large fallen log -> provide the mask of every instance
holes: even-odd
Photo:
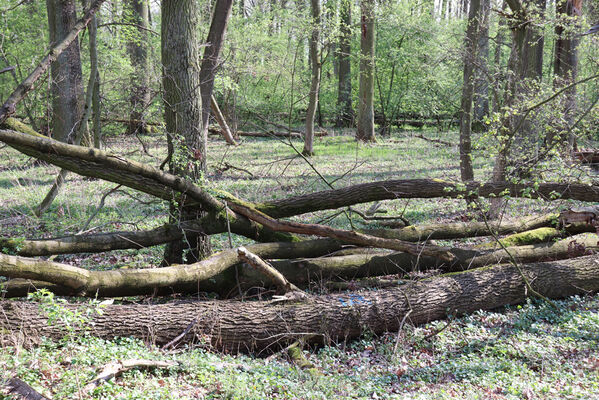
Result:
[[[192,320],[196,322],[181,342],[209,341],[215,348],[230,351],[276,350],[301,337],[314,341],[323,342],[351,339],[359,336],[366,330],[375,334],[397,330],[401,320],[409,311],[411,321],[416,325],[451,315],[491,309],[521,302],[527,297],[527,287],[519,270],[511,265],[500,265],[495,267],[478,269],[431,278],[389,289],[322,296],[312,296],[309,300],[292,302],[184,301],[166,304],[109,305],[104,307],[101,314],[93,316],[93,323],[71,328],[81,332],[85,330],[94,335],[107,339],[118,337],[133,337],[163,345],[185,331]],[[548,298],[561,298],[577,294],[585,294],[599,290],[599,255],[593,255],[562,261],[521,265],[521,269],[535,290]],[[3,318],[0,322],[4,334],[18,333],[29,336],[64,337],[66,330],[59,320],[50,324],[38,305],[32,302],[0,301]],[[79,305],[67,305],[68,308],[86,307]]]

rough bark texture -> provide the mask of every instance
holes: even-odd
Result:
[[[478,55],[478,49],[481,21],[482,23],[481,0],[471,0],[468,22],[465,39],[465,44],[463,74],[463,83],[461,104],[460,133],[460,169],[462,181],[470,181],[474,179],[471,154],[472,109],[472,105],[474,96],[474,80],[475,76],[474,65]]]
[[[558,37],[555,44],[555,55],[554,64],[555,86],[559,88],[571,84],[576,81],[578,65],[578,51],[579,37],[577,33],[582,14],[583,0],[558,0],[556,3],[556,15],[561,19],[555,29],[555,32]],[[567,131],[573,123],[574,116],[577,104],[576,97],[576,86],[572,86],[566,93],[566,98],[564,102],[564,106],[565,126],[560,127],[562,131]],[[546,138],[549,145],[556,139],[563,143],[567,140],[574,148],[574,136],[569,138],[561,137],[555,138],[553,133]]]
[[[340,31],[338,51],[338,57],[339,69],[338,73],[339,77],[338,87],[337,110],[338,113],[336,121],[336,127],[350,127],[353,123],[352,93],[351,76],[351,25],[352,21],[351,16],[352,1],[348,0],[342,0],[340,3],[340,16],[339,27]]]
[[[275,218],[281,218],[319,210],[334,209],[351,205],[376,201],[407,198],[462,198],[466,196],[491,197],[501,196],[541,198],[545,200],[558,199],[575,199],[584,201],[595,202],[599,201],[599,186],[583,184],[542,183],[537,185],[529,182],[515,184],[500,182],[492,182],[486,183],[472,182],[462,185],[437,179],[407,179],[403,180],[393,180],[365,183],[334,190],[329,190],[273,201],[255,204],[257,209]]]
[[[359,91],[356,139],[363,141],[375,141],[374,124],[374,68],[375,46],[375,26],[374,22],[375,4],[374,0],[361,0],[360,4],[361,6],[361,43]]]
[[[77,40],[73,40],[51,65],[52,82],[51,86],[52,102],[52,137],[63,142],[73,140],[83,109],[83,95],[82,74],[79,44]],[[48,15],[50,44],[53,45],[62,41],[73,29],[77,21],[75,0],[46,0]]]
[[[311,0],[311,12],[312,16],[311,23],[311,35],[309,44],[311,65],[311,81],[308,106],[306,113],[305,131],[304,146],[302,154],[306,156],[310,156],[314,155],[313,143],[314,139],[314,120],[318,104],[318,99],[321,75],[320,42],[321,20],[321,13],[320,0]]]
[[[198,63],[200,54],[199,23],[199,6],[194,0],[167,0],[162,3],[162,33],[161,37],[162,49],[163,77],[166,131],[172,146],[172,155],[169,166],[171,173],[196,181],[206,169],[207,136],[202,123],[202,109],[200,91],[200,74]],[[209,239],[203,235],[194,235],[177,242],[170,242],[165,249],[165,260],[167,264],[180,264],[185,260],[196,261],[209,254]],[[187,207],[183,198],[182,201],[172,202],[170,210],[170,223],[176,223],[202,217],[201,208],[192,210]]]
[[[127,51],[129,55],[133,69],[131,76],[131,84],[130,101],[131,109],[129,122],[127,130],[129,134],[133,134],[145,131],[146,127],[144,120],[144,114],[151,102],[150,81],[149,33],[149,4],[148,0],[128,0],[129,6],[132,12],[132,22],[137,28],[134,35],[127,44]]]
[[[108,339],[116,337],[136,337],[153,343],[164,344],[182,333],[191,321],[198,320],[183,342],[193,342],[198,337],[208,340],[217,348],[232,351],[275,350],[301,337],[312,336],[314,341],[323,342],[356,338],[366,330],[375,334],[397,330],[401,320],[409,310],[412,323],[419,324],[452,315],[496,308],[504,305],[521,303],[527,297],[527,289],[519,270],[509,264],[442,276],[383,290],[322,296],[314,296],[309,300],[301,302],[287,302],[191,301],[166,304],[110,305],[103,308],[102,314],[94,317],[94,325],[84,325],[94,335]],[[595,255],[562,261],[522,265],[521,269],[535,290],[548,298],[560,298],[577,294],[585,294],[599,289],[599,257]],[[20,332],[26,335],[39,335],[57,338],[66,334],[59,321],[50,325],[37,304],[2,300],[0,304],[4,317],[0,323],[8,332]]]

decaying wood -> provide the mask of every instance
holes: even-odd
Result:
[[[81,390],[85,394],[90,392],[100,384],[120,375],[125,372],[135,368],[171,368],[177,366],[177,364],[173,362],[141,359],[127,359],[129,360],[115,361],[107,364],[102,367],[100,373]]]
[[[189,301],[164,304],[112,305],[105,306],[101,315],[94,316],[93,324],[75,329],[88,329],[91,334],[107,339],[118,337],[134,337],[160,344],[166,343],[181,333],[195,317],[198,322],[184,340],[189,343],[200,337],[210,342],[215,348],[236,351],[275,350],[305,336],[312,336],[314,341],[343,340],[357,337],[366,330],[377,334],[387,331],[396,331],[403,317],[409,311],[412,323],[419,324],[453,315],[496,308],[504,305],[521,303],[526,297],[527,291],[521,273],[510,264],[445,275],[382,290],[311,297],[309,302],[275,303],[264,301],[249,302],[231,301]],[[585,294],[599,289],[599,255],[592,255],[568,260],[521,265],[521,269],[536,291],[549,298],[560,298],[577,294]],[[8,332],[21,332],[25,335],[45,336],[57,338],[66,334],[60,321],[50,325],[36,303],[4,300],[0,302],[3,317],[0,321],[0,326]],[[81,305],[65,305],[75,308]]]
[[[27,77],[24,81],[20,83],[17,87],[9,96],[0,109],[0,125],[9,117],[16,112],[16,106],[26,95],[33,88],[35,84],[48,69],[53,61],[55,61],[58,57],[78,36],[81,31],[86,27],[105,0],[96,0],[90,5],[89,9],[85,12],[83,17],[74,25],[72,30],[65,36],[63,40],[52,47],[49,52],[40,63]]]
[[[22,297],[29,291],[45,287],[59,295],[111,296],[209,292],[228,293],[237,283],[241,289],[272,286],[272,281],[262,273],[246,266],[241,266],[236,269],[230,267],[237,263],[237,250],[228,250],[195,264],[162,268],[124,269],[109,271],[91,271],[59,263],[0,255],[0,276],[24,279],[6,282],[3,288],[5,297]],[[447,272],[454,272],[501,263],[510,262],[512,258],[520,263],[565,259],[584,255],[599,250],[597,234],[584,234],[549,243],[483,251],[464,250],[455,248],[450,250],[458,261],[450,264],[441,262],[435,258],[413,255],[401,252],[361,254],[327,257],[287,259],[291,254],[312,256],[320,251],[325,255],[327,250],[326,240],[317,240],[294,243],[267,243],[248,246],[253,252],[267,259],[277,259],[269,263],[292,284],[301,287],[332,280],[344,281],[370,277],[390,275],[405,276],[411,272],[438,269]],[[39,281],[30,283],[26,279]]]

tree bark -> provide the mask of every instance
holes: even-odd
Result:
[[[221,50],[225,36],[226,29],[232,10],[233,0],[217,0],[214,7],[212,19],[207,39],[207,45],[204,50],[202,62],[200,70],[200,88],[202,99],[202,124],[206,135],[209,124],[209,119],[211,111],[211,98],[213,94],[214,81],[219,60]]]
[[[480,0],[481,13],[481,17],[478,38],[477,67],[475,71],[474,91],[475,91],[474,99],[473,122],[479,131],[484,125],[484,118],[489,115],[489,80],[488,76],[489,42],[489,34],[490,12],[491,5],[489,0]]]
[[[367,142],[376,140],[374,130],[374,68],[375,46],[375,26],[374,22],[375,14],[375,0],[361,0],[360,4],[361,8],[361,44],[360,67],[360,73],[358,115],[356,138],[358,140]]]
[[[318,103],[318,99],[321,75],[320,37],[321,25],[321,13],[320,0],[311,0],[311,34],[309,44],[312,74],[311,81],[308,106],[306,113],[305,133],[304,142],[304,147],[302,153],[305,157],[314,155],[313,143],[314,139],[314,119]]]
[[[167,0],[162,3],[162,33],[161,37],[162,53],[164,100],[166,130],[172,145],[172,155],[169,165],[170,173],[196,181],[206,170],[207,135],[202,123],[202,102],[200,94],[201,77],[198,62],[200,58],[200,42],[199,33],[200,29],[199,6],[195,0]],[[180,263],[185,259],[191,262],[199,260],[211,252],[209,239],[201,233],[177,242],[172,242],[165,248],[165,260],[167,264]],[[194,209],[188,208],[184,198],[171,203],[171,223],[175,223],[200,218],[204,215],[203,205]]]
[[[223,136],[228,144],[236,146],[238,144],[234,138],[232,133],[226,121],[226,120],[219,107],[213,95],[210,99],[211,103],[211,110],[214,116],[220,127]]]
[[[460,136],[460,165],[461,179],[465,182],[473,180],[474,177],[472,164],[471,145],[472,119],[472,106],[474,95],[475,62],[478,58],[478,49],[480,30],[483,14],[481,8],[481,0],[471,0],[468,22],[465,39],[462,97],[461,101]]]
[[[558,24],[555,29],[557,37],[555,45],[554,71],[555,77],[554,83],[556,88],[560,88],[571,84],[576,81],[578,64],[578,51],[579,37],[577,33],[582,14],[583,0],[558,0],[556,3],[556,12],[558,20]],[[566,93],[564,105],[565,126],[560,127],[562,132],[567,132],[573,123],[577,105],[576,96],[577,91],[576,86],[572,86]],[[570,144],[571,149],[575,147],[574,137],[571,133],[569,137],[564,137],[560,135],[556,138],[553,130],[549,130],[548,136],[546,139],[546,145],[551,146],[556,139],[562,143],[566,142]],[[574,32],[566,28],[574,28]]]
[[[202,301],[162,304],[110,305],[102,308],[102,314],[93,316],[93,325],[78,326],[77,330],[88,329],[91,334],[107,339],[118,337],[134,337],[160,344],[164,344],[181,334],[192,321],[197,321],[183,342],[192,342],[198,337],[206,338],[216,348],[229,351],[257,351],[267,349],[273,351],[302,337],[311,336],[311,341],[324,342],[356,338],[366,331],[376,334],[397,330],[403,317],[409,312],[412,323],[420,324],[452,315],[491,309],[524,301],[528,293],[527,287],[519,270],[511,265],[502,265],[491,268],[477,269],[461,273],[445,275],[382,290],[312,297],[307,301],[282,303],[263,301],[251,302],[229,301]],[[597,291],[599,287],[599,256],[593,255],[562,261],[521,265],[521,270],[536,291],[549,298],[558,298]],[[63,337],[66,333],[61,321],[50,324],[37,305],[30,302],[1,301],[0,306],[4,316],[0,323],[7,332],[19,332],[28,336]],[[81,307],[76,305],[65,305],[69,308]]]
[[[63,142],[72,141],[80,121],[83,107],[83,95],[82,74],[79,44],[77,40],[73,40],[51,65],[52,82],[51,86],[52,104],[52,137]],[[76,4],[74,0],[46,0],[48,15],[50,44],[53,45],[62,41],[73,29],[77,21],[76,14]]]
[[[352,21],[351,14],[352,2],[349,0],[342,0],[340,3],[340,16],[339,27],[340,33],[338,51],[338,59],[339,67],[336,128],[349,127],[353,125],[352,91],[351,76],[351,40],[352,32],[351,27]]]
[[[146,129],[145,119],[144,116],[151,102],[150,81],[149,33],[149,4],[148,0],[128,0],[128,5],[132,12],[132,22],[137,28],[135,34],[129,40],[127,44],[127,51],[129,55],[133,69],[130,80],[131,84],[130,101],[131,110],[127,132],[129,134],[144,133]]]

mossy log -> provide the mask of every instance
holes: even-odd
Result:
[[[242,290],[259,287],[270,288],[271,283],[264,275],[245,265],[241,265],[236,269],[231,267],[238,264],[237,250],[226,250],[198,263],[187,265],[177,265],[163,268],[121,269],[110,271],[90,271],[68,265],[0,254],[0,275],[12,278],[23,278],[15,282],[9,281],[3,288],[6,297],[19,297],[36,288],[45,287],[62,295],[109,296],[210,292],[225,294],[233,290],[237,284]],[[298,257],[329,253],[332,249],[339,248],[341,244],[332,240],[315,240],[296,243],[269,243],[250,245],[248,249],[263,258],[274,260],[270,262],[288,281],[300,287],[306,287],[312,284],[321,284],[330,280],[349,280],[393,274],[402,277],[413,271],[436,269],[447,272],[453,272],[501,263],[511,262],[512,258],[520,263],[563,259],[587,254],[598,249],[596,234],[586,234],[547,244],[511,247],[504,249],[481,251],[450,249],[461,262],[449,264],[441,262],[435,258],[398,252],[390,253],[359,254],[317,258],[279,259],[293,256]],[[45,282],[26,283],[23,279],[28,279]]]
[[[491,230],[498,235],[517,233],[539,228],[547,227],[551,227],[557,224],[558,214],[548,214],[546,215],[532,216],[519,219],[510,220],[492,221],[488,223],[475,221],[469,222],[444,223],[420,225],[412,225],[404,227],[400,229],[366,229],[361,231],[368,234],[381,237],[415,242],[420,241],[440,239],[442,240],[467,238],[481,236],[492,236]]]
[[[494,248],[515,246],[519,246],[542,243],[546,243],[562,236],[562,232],[556,228],[548,227],[542,227],[509,235],[502,238],[478,245],[477,248]]]
[[[286,302],[260,301],[183,301],[164,304],[110,305],[103,307],[101,315],[95,315],[92,323],[74,328],[76,333],[85,330],[94,335],[107,339],[118,337],[133,337],[159,344],[165,344],[185,331],[191,321],[196,321],[189,333],[183,337],[182,342],[193,343],[200,338],[211,343],[215,348],[230,351],[246,351],[275,350],[303,337],[310,337],[312,341],[324,342],[356,338],[366,331],[378,334],[388,331],[396,331],[403,317],[409,312],[411,321],[416,325],[453,315],[491,309],[524,301],[529,292],[519,270],[511,265],[499,265],[436,277],[388,289],[310,297],[306,301]],[[599,256],[593,255],[568,260],[521,265],[521,270],[536,291],[549,298],[560,298],[577,294],[585,294],[599,290]],[[4,334],[18,333],[26,336],[59,338],[67,334],[61,321],[56,321],[51,324],[35,302],[0,301],[3,317],[0,321]],[[65,306],[70,308],[86,307],[74,304]]]

